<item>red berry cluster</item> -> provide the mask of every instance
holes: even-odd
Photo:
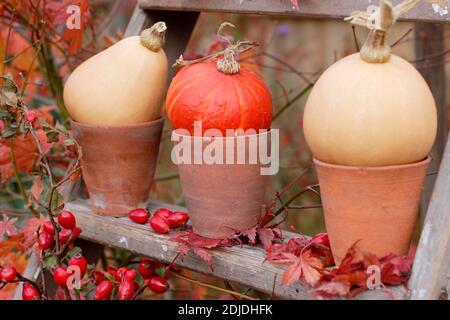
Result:
[[[168,282],[163,278],[157,275],[156,274],[157,265],[153,262],[149,260],[142,260],[137,267],[137,272],[134,268],[125,267],[115,268],[109,267],[104,274],[98,271],[94,273],[94,280],[97,285],[95,295],[95,300],[110,300],[115,287],[117,287],[117,298],[120,300],[131,300],[141,288],[140,287],[138,281],[138,272],[140,277],[145,285],[143,289],[147,287],[156,293],[160,294],[165,292],[169,287]]]
[[[58,228],[58,241],[60,246],[66,245],[70,241],[69,245],[73,243],[79,236],[82,230],[76,226],[76,220],[72,212],[64,210],[58,214],[57,219],[56,227]],[[56,233],[55,228],[51,220],[46,220],[42,225],[39,232],[38,238],[38,242],[39,248],[43,251],[54,248]]]
[[[150,219],[150,225],[155,232],[162,234],[169,232],[169,230],[179,228],[185,225],[190,218],[188,214],[184,212],[173,212],[166,208],[160,208],[154,213]],[[136,223],[143,224],[147,223],[149,219],[149,214],[147,210],[140,208],[132,210],[129,214],[129,218]]]
[[[60,246],[70,245],[71,246],[81,233],[81,229],[77,226],[76,219],[72,212],[64,210],[57,215],[57,221],[46,220],[41,226],[38,236],[38,242],[39,248],[43,251],[55,249],[54,248],[56,237],[56,232],[55,227],[58,229],[58,241]],[[56,284],[63,287],[66,287],[69,278],[74,272],[71,267],[77,266],[80,273],[80,280],[86,275],[88,267],[87,260],[79,253],[70,258],[66,266],[62,265],[57,267],[53,270],[53,279]]]
[[[30,283],[26,282],[23,284],[22,295],[22,299],[25,300],[41,300],[41,295],[36,287]],[[6,267],[0,268],[0,281],[3,282],[7,283],[14,282],[20,276],[17,272],[16,268],[12,266],[8,266]]]
[[[88,268],[88,264],[86,259],[79,253],[70,258],[68,262],[68,267],[64,266],[60,266],[56,268],[53,272],[53,279],[56,284],[66,288],[69,277],[75,272],[69,267],[78,267],[80,274],[80,280],[86,275]]]

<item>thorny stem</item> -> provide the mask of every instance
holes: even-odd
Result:
[[[53,189],[54,183],[53,176],[50,168],[48,160],[43,150],[39,140],[34,130],[33,126],[30,126],[30,132],[36,144],[41,158],[44,166],[47,172],[49,179],[50,185]]]
[[[26,193],[25,189],[20,178],[19,173],[17,167],[17,163],[15,157],[14,146],[13,139],[9,139],[10,153],[11,161],[13,169],[13,170],[20,193],[23,195],[25,203],[28,201],[28,197]]]
[[[135,293],[131,299],[131,300],[135,300],[144,292],[147,287],[147,285],[145,284],[139,288]]]
[[[320,204],[316,204],[318,205],[312,205],[298,206],[292,205],[294,206],[288,206],[287,209],[296,209],[298,210],[307,209],[322,208],[322,205]]]
[[[5,75],[4,74],[6,67],[6,62],[7,54],[9,43],[10,38],[12,29],[13,21],[14,23],[15,10],[13,10],[11,15],[10,24],[8,29],[8,33],[6,39],[5,47],[4,52],[4,57],[5,61],[2,61],[2,70],[1,75]]]
[[[37,57],[38,57],[39,51],[39,47],[35,52],[28,69],[26,73],[25,77],[23,77],[23,82],[20,90],[20,94],[23,95],[28,84],[28,80],[31,74],[31,72],[32,70]],[[23,74],[21,73],[20,73],[21,75]]]
[[[411,27],[408,31],[397,40],[393,43],[392,42],[391,47],[395,47],[397,45],[410,34],[413,30]]]
[[[298,100],[304,96],[314,85],[314,83],[309,83],[305,88],[288,102],[282,107],[278,110],[276,114],[272,117],[272,121],[274,121],[285,111],[291,106]]]
[[[171,274],[178,278],[182,279],[191,283],[211,289],[225,293],[238,297],[242,299],[251,300],[257,300],[257,299],[241,293],[226,289],[214,285],[208,284],[198,280],[192,279],[179,273],[172,270]]]
[[[311,185],[306,187],[294,195],[288,200],[277,210],[273,213],[276,216],[288,209],[288,206],[295,200],[302,195],[307,192],[312,192],[317,195],[318,195],[318,192],[312,188],[315,188],[319,186],[318,184],[314,184],[316,185]]]

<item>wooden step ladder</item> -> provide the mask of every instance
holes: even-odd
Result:
[[[450,140],[446,143],[448,133],[445,76],[443,60],[435,69],[423,69],[422,74],[431,87],[438,106],[439,122],[438,136],[432,154],[434,159],[431,171],[439,171],[437,179],[430,177],[425,187],[422,209],[426,214],[413,268],[408,290],[402,287],[389,288],[396,299],[436,299],[444,292],[450,289]],[[366,10],[367,2],[356,0],[299,0],[300,7],[298,11],[289,0],[139,0],[124,36],[138,35],[144,29],[161,20],[166,22],[169,28],[166,51],[170,63],[174,62],[185,49],[194,28],[200,12],[223,12],[306,18],[341,19],[356,10]],[[82,244],[83,250],[92,260],[97,259],[103,245],[125,249],[141,255],[167,262],[171,262],[177,253],[177,244],[168,240],[168,236],[156,234],[150,231],[149,227],[133,224],[126,218],[114,218],[98,216],[91,212],[88,199],[77,199],[66,204],[66,208],[74,212],[83,231],[81,237],[85,240]],[[284,267],[264,262],[265,252],[263,248],[244,246],[242,247],[219,248],[212,251],[214,272],[196,256],[190,254],[182,261],[176,261],[179,266],[232,281],[286,299],[310,299],[314,295],[310,288],[298,282],[294,285],[282,286],[281,281]],[[450,15],[438,15],[431,9],[431,5],[422,3],[405,15],[402,20],[415,22],[416,52],[418,58],[442,53],[444,46],[442,23],[450,23]],[[387,299],[391,297],[381,290],[371,290],[358,295],[356,299]],[[39,273],[37,259],[31,259],[24,276],[36,278]],[[156,202],[149,202],[150,211],[165,206],[177,211],[186,209]],[[288,238],[295,235],[287,232],[283,234]],[[20,287],[16,294],[16,298],[20,297]],[[432,46],[426,41],[433,38]]]

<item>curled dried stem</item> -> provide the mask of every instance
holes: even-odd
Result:
[[[221,71],[226,74],[235,74],[239,72],[240,66],[237,60],[238,55],[255,47],[259,45],[256,41],[240,40],[234,43],[228,38],[223,35],[223,30],[226,26],[235,27],[234,25],[228,22],[223,22],[219,28],[217,34],[218,37],[229,44],[227,48],[221,51],[198,59],[190,60],[184,60],[183,55],[180,56],[173,65],[173,67],[185,66],[194,64],[215,59],[221,57],[223,58],[217,61],[217,68]]]

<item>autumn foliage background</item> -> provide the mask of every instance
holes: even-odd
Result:
[[[312,170],[295,179],[310,166],[311,155],[301,133],[301,116],[306,95],[305,89],[331,62],[356,51],[351,25],[342,22],[281,19],[223,14],[201,14],[186,52],[186,58],[204,55],[219,49],[224,45],[215,36],[218,25],[224,21],[230,21],[237,27],[233,34],[236,39],[249,39],[258,41],[261,45],[257,50],[243,55],[241,61],[258,73],[263,75],[271,89],[274,99],[274,127],[281,128],[281,172],[272,179],[268,199],[272,199],[276,192],[292,184],[286,196],[296,193],[305,186],[317,183]],[[0,71],[3,76],[10,75],[23,93],[25,103],[49,124],[64,123],[68,116],[62,100],[62,91],[64,80],[77,65],[89,57],[121,39],[135,3],[131,1],[80,0],[48,1],[0,0]],[[35,248],[35,233],[40,221],[28,209],[32,203],[23,196],[22,187],[32,194],[33,201],[39,201],[45,187],[37,172],[36,165],[40,156],[31,135],[13,137],[14,160],[8,135],[0,121],[2,136],[0,143],[0,265],[14,264],[21,273],[26,266],[27,260]],[[176,168],[170,161],[170,124],[166,122],[161,152],[151,197],[166,202],[184,205]],[[292,226],[306,235],[325,231],[318,198],[313,194],[306,194],[294,203],[299,207],[312,207],[307,209],[292,210],[283,225],[286,229]],[[62,178],[75,157],[72,151],[60,141],[53,144],[48,143],[46,131],[37,123],[35,129],[51,165],[54,176],[58,179]],[[175,281],[175,285],[167,297],[178,298],[230,298],[202,287]],[[65,25],[67,17],[66,8],[68,4],[78,4],[82,13],[82,30],[68,30]],[[414,61],[413,34],[409,33],[394,47],[394,53]],[[110,264],[120,263],[130,258],[131,254],[110,248],[106,253]],[[411,24],[399,23],[392,32],[391,39],[398,39],[411,28]],[[10,285],[0,292],[0,299],[12,298],[15,285]],[[191,275],[202,280],[216,283],[220,281],[204,275]],[[357,37],[361,44],[365,37],[366,31],[357,29]],[[450,31],[447,25],[445,38],[447,49],[450,45]],[[423,69],[433,64],[431,60],[416,66]],[[170,41],[170,24],[166,41]],[[13,159],[16,164],[17,173],[13,166]],[[44,2],[45,12],[41,9]]]

